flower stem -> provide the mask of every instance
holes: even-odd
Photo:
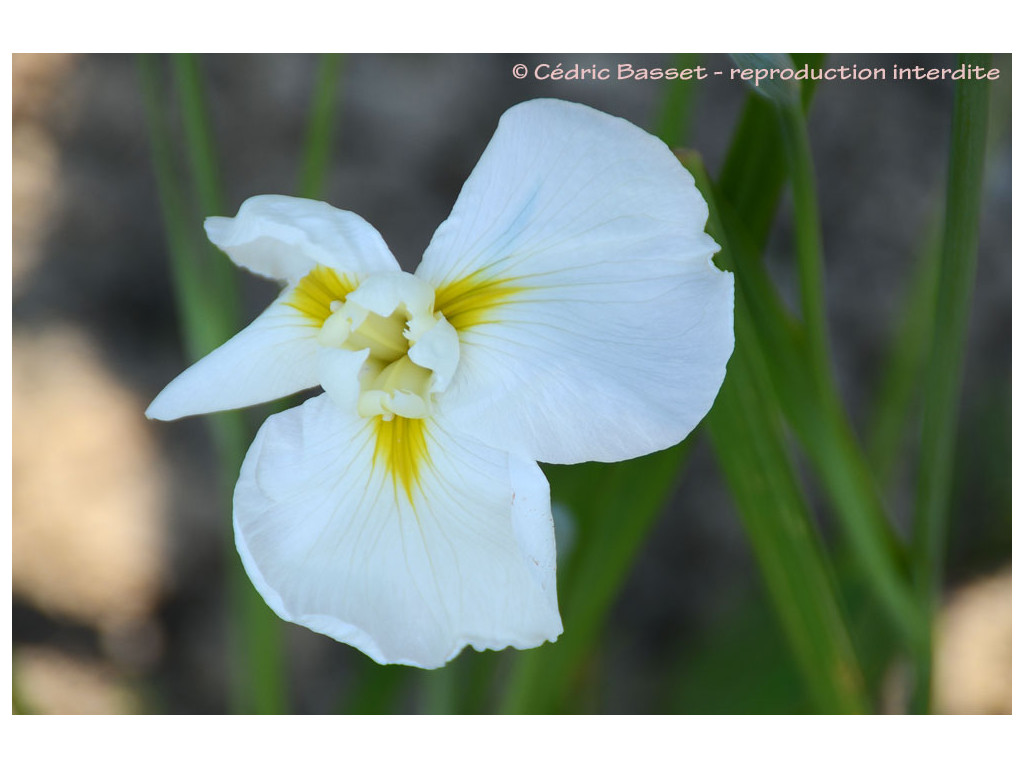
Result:
[[[962,80],[955,83],[945,222],[931,346],[927,365],[919,467],[913,536],[914,580],[917,597],[931,625],[939,592],[945,554],[954,445],[968,321],[975,278],[988,114],[989,80]],[[928,711],[931,696],[932,650],[930,632],[926,648],[917,658],[913,710]],[[962,54],[959,64],[988,68],[991,57],[986,54]]]

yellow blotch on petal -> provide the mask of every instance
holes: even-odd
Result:
[[[342,301],[357,285],[349,275],[339,273],[328,267],[319,265],[300,280],[287,304],[298,310],[316,326],[321,326],[331,314],[331,302]]]
[[[401,486],[411,503],[413,488],[419,485],[421,467],[428,461],[424,419],[413,419],[397,416],[388,421],[378,416],[375,421],[376,433],[376,443],[373,460],[374,466],[383,468],[391,477],[396,491]]]
[[[435,296],[435,309],[441,311],[446,319],[458,332],[475,325],[495,321],[494,310],[509,302],[513,297],[527,289],[510,278],[489,278],[478,271],[438,287]]]

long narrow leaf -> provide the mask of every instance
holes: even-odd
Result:
[[[203,73],[196,54],[175,54],[172,59],[181,112],[185,147],[192,179],[193,200],[198,208],[197,225],[205,217],[215,215],[227,215],[225,196],[220,178],[216,149],[206,103]],[[209,304],[218,303],[217,314],[219,321],[225,325],[223,339],[237,331],[240,314],[236,273],[227,259],[203,237],[199,244],[202,254],[198,260],[200,269],[208,282],[206,290],[214,295],[206,297]]]
[[[957,80],[955,87],[945,222],[937,298],[934,309],[933,334],[927,369],[917,495],[915,511],[913,549],[915,582],[920,602],[931,616],[941,582],[945,553],[954,445],[968,321],[975,278],[988,114],[989,80]],[[915,699],[915,709],[926,710],[930,697],[931,649],[918,660]],[[960,64],[988,69],[991,57],[983,54],[968,54],[960,57]]]
[[[807,687],[819,709],[824,712],[860,712],[866,709],[862,678],[820,541],[789,458],[769,376],[742,293],[736,301],[736,347],[723,388],[706,422],[720,465],[728,481],[773,603]],[[710,230],[722,246],[726,258],[734,250],[717,214],[715,197],[701,168],[689,163],[712,208]]]
[[[802,219],[817,227],[806,140],[799,110],[793,109],[787,121],[780,121],[773,105],[753,96],[732,146],[719,189],[720,214],[733,243],[738,286],[751,310],[756,335],[779,403],[805,449],[879,599],[910,649],[923,646],[924,622],[911,591],[905,568],[906,551],[891,529],[867,461],[840,402],[835,383],[829,371],[822,316],[823,306],[812,302],[809,312],[816,317],[814,335],[788,314],[756,256],[766,240],[781,186],[786,174],[796,168]],[[821,258],[813,253],[821,237],[814,231],[806,231],[801,241],[805,262]],[[778,143],[768,155],[777,159],[770,162],[758,156],[768,135]],[[820,275],[805,274],[805,291],[820,291]],[[784,134],[791,146],[788,157],[782,151]],[[745,162],[751,167],[740,172]]]
[[[139,64],[156,179],[171,259],[172,273],[186,347],[190,358],[195,360],[224,342],[239,326],[233,282],[210,278],[228,267],[212,260],[228,261],[211,253],[202,237],[198,219],[191,216],[182,181],[178,176],[156,58],[148,55],[141,57]],[[225,557],[229,564],[228,589],[231,606],[229,663],[230,705],[233,712],[279,712],[285,710],[279,646],[279,623],[248,581],[228,536]],[[230,510],[231,492],[251,435],[240,412],[229,412],[208,416],[220,470],[221,495]],[[185,98],[184,112],[202,108]],[[189,143],[193,157],[200,151]],[[186,121],[202,120],[191,114]]]
[[[831,493],[836,511],[853,547],[895,624],[904,630],[909,646],[915,650],[923,644],[924,622],[915,605],[900,562],[900,548],[882,505],[876,484],[846,416],[831,367],[824,297],[823,261],[816,186],[810,146],[803,112],[798,106],[780,106],[780,114],[793,192],[797,257],[808,377],[814,388],[813,408],[807,403],[794,403],[788,410],[789,417],[806,444],[811,459]]]
[[[918,261],[918,267],[912,279],[905,306],[906,310],[882,368],[884,372],[879,381],[871,416],[868,424],[866,442],[869,461],[882,489],[887,488],[899,464],[898,460],[909,439],[909,425],[915,412],[914,405],[932,336],[932,311],[936,300],[939,269],[940,246],[937,236],[927,238]]]
[[[773,104],[751,93],[746,102],[717,182],[723,199],[729,201],[736,210],[743,212],[745,224],[755,251],[759,253],[767,242],[787,173],[787,166],[780,133],[780,126]],[[793,54],[794,65],[820,66],[825,58],[820,54]],[[803,91],[804,109],[809,108],[817,81],[806,81]]]
[[[318,68],[304,146],[298,186],[298,195],[318,200],[322,197],[329,167],[330,153],[336,130],[336,105],[342,65],[341,54],[322,54],[319,58]]]
[[[695,102],[699,82],[696,78],[688,79],[677,78],[667,82],[655,133],[660,138],[670,147],[683,146],[688,139],[695,112]],[[697,67],[701,59],[700,54],[685,53],[676,55],[672,65],[679,70],[683,71]]]

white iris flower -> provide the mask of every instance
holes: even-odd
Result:
[[[377,661],[434,668],[455,657],[466,644],[482,649],[530,648],[557,637],[562,631],[556,596],[555,547],[547,481],[536,463],[621,462],[680,442],[710,409],[733,347],[733,279],[710,262],[717,245],[704,231],[708,210],[691,177],[663,143],[630,123],[578,104],[540,99],[510,108],[414,274],[404,273],[375,229],[360,217],[319,202],[273,195],[248,199],[234,218],[208,218],[208,238],[241,267],[287,284],[279,298],[240,333],[172,381],[146,410],[150,418],[164,419],[253,405],[321,384],[326,392],[265,421],[248,452],[233,497],[237,549],[256,588],[280,616],[357,647]]]

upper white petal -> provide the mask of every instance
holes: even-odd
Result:
[[[708,210],[691,177],[662,142],[631,124],[581,105],[537,99],[506,111],[492,140],[463,189],[448,220],[438,229],[416,274],[439,289],[463,279],[506,290],[487,312],[486,320],[460,329],[460,365],[439,405],[462,428],[483,441],[548,462],[616,461],[659,450],[681,441],[708,411],[720,386],[733,345],[733,279],[710,263],[717,246],[704,231]]]
[[[375,456],[376,420],[358,418],[337,408],[328,397],[322,396],[267,420],[245,458],[234,499],[236,542],[245,567],[257,589],[279,616],[353,645],[381,663],[403,663],[429,668],[441,666],[469,643],[476,648],[533,647],[561,633],[555,590],[553,532],[546,479],[535,464],[457,437],[438,421],[425,421],[426,458],[420,463],[419,481],[409,495]]]
[[[243,203],[235,217],[209,217],[204,224],[211,242],[226,253],[238,265],[266,277],[292,282],[299,279],[319,264],[356,277],[400,268],[378,232],[357,214],[337,209],[324,202],[279,195],[264,195],[250,198]]]
[[[286,291],[248,326],[180,374],[165,387],[148,407],[146,414],[149,418],[169,420],[191,415],[244,407],[280,398],[317,385],[316,354],[319,347],[316,341],[317,328],[288,303],[290,292]]]

